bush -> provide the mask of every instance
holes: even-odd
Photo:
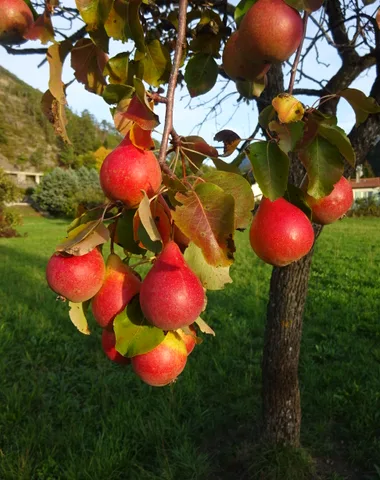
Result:
[[[351,209],[347,214],[347,216],[351,217],[372,216],[376,217],[380,217],[380,195],[376,195],[368,198],[357,199]]]
[[[5,208],[4,203],[16,201],[20,196],[20,192],[18,188],[12,181],[5,173],[4,170],[0,169],[0,237],[13,237],[18,235],[14,227],[21,224],[21,216]]]
[[[55,216],[66,216],[71,217],[75,216],[77,210],[80,205],[87,209],[92,208],[104,202],[104,195],[100,186],[98,173],[93,169],[89,169],[82,167],[78,170],[64,170],[60,168],[56,168],[51,172],[43,177],[41,183],[37,188],[32,198],[39,208]]]

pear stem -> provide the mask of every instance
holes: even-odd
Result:
[[[303,33],[301,41],[296,53],[296,55],[291,71],[291,75],[289,84],[288,93],[291,95],[293,92],[294,85],[298,66],[306,33],[308,19],[309,17],[309,13],[305,10],[303,17]]]
[[[173,129],[173,116],[174,98],[178,75],[182,54],[183,47],[186,31],[186,23],[188,0],[179,0],[179,5],[178,32],[174,57],[173,64],[169,78],[166,106],[165,125],[158,159],[161,167],[167,167],[166,162],[167,147],[170,133],[176,133]]]

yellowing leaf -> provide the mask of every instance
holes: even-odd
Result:
[[[240,136],[233,131],[231,130],[221,130],[223,131],[219,131],[214,137],[214,140],[219,142],[223,142],[224,146],[224,157],[231,155],[235,150],[239,144],[241,140]]]
[[[63,42],[54,44],[48,48],[47,57],[49,65],[49,69],[50,73],[49,78],[49,89],[54,98],[61,104],[64,105],[66,104],[66,97],[64,87],[62,80],[62,75],[63,63],[66,57],[70,51],[72,47],[71,43],[68,40]]]
[[[145,191],[144,196],[142,200],[139,205],[138,212],[140,220],[146,231],[149,237],[153,242],[158,241],[162,243],[162,239],[155,222],[151,211],[149,199]]]
[[[339,95],[344,98],[348,101],[355,112],[356,118],[356,126],[357,126],[364,122],[368,118],[369,114],[374,114],[380,112],[380,106],[373,97],[367,97],[363,92],[357,89],[349,88],[341,91]]]
[[[51,15],[47,8],[44,13],[38,16],[31,28],[29,29],[24,37],[29,40],[39,40],[43,45],[49,42],[54,41],[54,31],[51,20]]]
[[[70,308],[69,312],[69,316],[72,322],[75,326],[81,333],[86,335],[90,335],[91,333],[88,326],[87,320],[85,314],[85,310],[87,310],[88,302],[82,303],[77,303],[69,302],[69,306]]]
[[[201,332],[215,336],[215,332],[214,331],[204,320],[199,317],[195,321],[194,323],[196,323],[201,331]]]
[[[41,103],[41,107],[44,114],[48,120],[53,126],[55,133],[61,137],[66,144],[71,144],[71,143],[67,135],[66,126],[68,122],[66,116],[65,105],[59,102],[52,94],[48,89],[42,97]]]
[[[114,84],[123,84],[128,85],[129,56],[129,52],[123,52],[109,59],[104,70],[104,75],[109,77],[109,83]]]
[[[233,261],[233,255],[235,248],[233,238],[235,226],[234,223],[234,199],[232,195],[225,193],[219,186],[209,183],[199,183],[194,189],[184,193],[178,192],[174,198],[182,205],[176,207],[172,215],[175,223],[182,232],[200,248],[201,248],[206,260],[210,265],[217,266],[229,266]]]
[[[110,239],[109,231],[100,220],[95,220],[79,226],[70,231],[66,239],[57,246],[55,251],[61,252],[65,252],[72,255],[79,256],[83,255],[89,252],[99,245],[106,243]]]
[[[144,80],[151,86],[157,87],[163,83],[166,83],[169,79],[171,67],[171,59],[168,51],[159,40],[155,39],[146,45],[146,55],[143,60],[144,64]]]
[[[233,282],[229,274],[229,267],[215,267],[208,264],[205,259],[201,249],[192,242],[189,245],[186,249],[184,255],[185,259],[190,267],[200,280],[204,288],[210,290],[219,290],[223,289],[225,285]]]

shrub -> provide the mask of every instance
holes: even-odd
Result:
[[[104,196],[100,186],[98,173],[95,170],[82,167],[78,170],[64,170],[60,168],[56,168],[48,174],[43,177],[41,183],[37,188],[32,198],[39,208],[55,216],[75,216],[77,210],[80,204],[87,209],[98,205],[104,203]]]
[[[351,209],[347,214],[347,216],[351,217],[372,216],[376,217],[380,217],[380,195],[376,195],[368,198],[357,199]]]
[[[0,169],[0,237],[13,237],[18,235],[14,227],[21,224],[21,216],[17,214],[6,209],[4,204],[8,202],[13,202],[17,200],[20,196],[20,192],[18,188],[12,181],[5,173],[4,170]]]

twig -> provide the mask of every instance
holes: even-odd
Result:
[[[168,87],[166,108],[165,125],[158,159],[162,169],[165,164],[166,154],[169,136],[173,128],[173,116],[174,96],[177,83],[178,73],[182,55],[183,45],[186,33],[186,20],[188,0],[179,0],[179,20],[178,33],[174,57],[173,64],[170,75]]]
[[[290,95],[291,94],[292,94],[298,66],[301,54],[305,36],[309,14],[306,10],[303,16],[303,33],[301,41],[299,46],[297,50],[296,56],[291,70],[291,74],[288,91]]]

